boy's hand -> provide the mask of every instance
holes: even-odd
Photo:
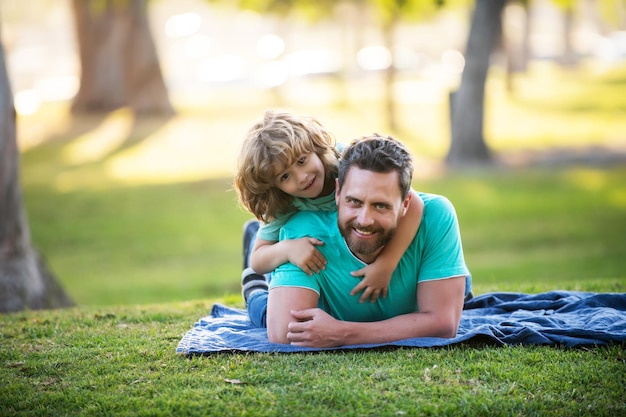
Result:
[[[354,295],[363,290],[359,302],[364,302],[369,298],[371,302],[375,302],[379,296],[386,298],[388,293],[388,285],[392,275],[384,273],[376,268],[376,262],[373,263],[359,270],[351,272],[351,275],[355,277],[363,277],[359,283],[351,290],[350,295]]]
[[[290,240],[288,245],[289,249],[287,255],[289,261],[300,268],[309,275],[316,273],[325,268],[327,262],[325,258],[316,247],[325,244],[321,241],[314,238],[300,238],[298,239]]]

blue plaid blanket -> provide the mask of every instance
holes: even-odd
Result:
[[[414,347],[438,347],[463,343],[480,343],[494,345],[558,345],[572,347],[626,342],[626,293],[599,293],[564,291],[553,291],[539,294],[507,293],[488,293],[476,297],[465,304],[456,338],[412,338],[384,344],[367,344],[344,346],[335,349],[365,349],[391,346]],[[200,319],[180,340],[176,352],[183,355],[206,354],[222,352],[296,352],[328,350],[269,343],[265,329],[252,326],[245,310],[215,304],[209,316]]]

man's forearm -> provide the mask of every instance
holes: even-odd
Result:
[[[464,276],[444,279],[421,283],[418,287],[418,301],[419,311],[394,317],[386,320],[376,322],[350,323],[347,334],[349,335],[347,342],[351,344],[368,343],[383,343],[410,338],[423,337],[439,337],[448,338],[455,337],[459,325],[463,307]]]
[[[445,316],[428,313],[413,313],[395,317],[387,320],[376,322],[340,322],[343,324],[339,328],[339,333],[344,334],[343,345],[361,344],[370,343],[386,343],[410,338],[429,337],[434,337],[451,338],[456,336],[459,322],[456,318],[450,315]]]
[[[373,322],[350,322],[337,320],[327,313],[318,308],[310,308],[299,311],[289,311],[293,320],[287,324],[288,333],[285,339],[294,345],[314,347],[331,347],[356,344],[385,343],[411,338],[424,337],[437,337],[450,338],[455,336],[459,325],[463,307],[463,292],[465,283],[463,277],[456,277],[419,284],[422,290],[418,297],[419,312],[405,314],[384,320]],[[285,325],[283,321],[283,331]]]
[[[294,345],[321,348],[360,344],[374,344],[392,342],[409,338],[424,337],[455,337],[459,321],[454,317],[445,317],[427,313],[412,313],[377,322],[350,322],[337,320],[319,308],[314,308],[292,312],[295,320],[288,324],[286,337],[282,336],[280,343],[290,343]]]

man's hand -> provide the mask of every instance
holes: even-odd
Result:
[[[302,310],[292,310],[291,314],[297,321],[288,323],[288,329],[287,338],[292,345],[319,348],[340,346],[345,344],[341,330],[342,322],[334,318],[319,308],[313,308]]]
[[[325,244],[321,241],[314,238],[300,238],[289,241],[287,256],[289,261],[300,268],[309,275],[317,273],[321,270],[325,269],[327,262],[325,258],[316,247]]]

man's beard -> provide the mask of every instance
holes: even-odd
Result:
[[[359,225],[353,222],[346,224],[340,223],[339,226],[340,231],[346,242],[350,250],[358,257],[366,257],[375,254],[387,244],[392,238],[396,232],[396,228],[393,228],[386,231],[378,227],[359,227]],[[376,233],[376,239],[360,239],[352,234],[352,230],[354,227],[358,230],[370,231]]]

